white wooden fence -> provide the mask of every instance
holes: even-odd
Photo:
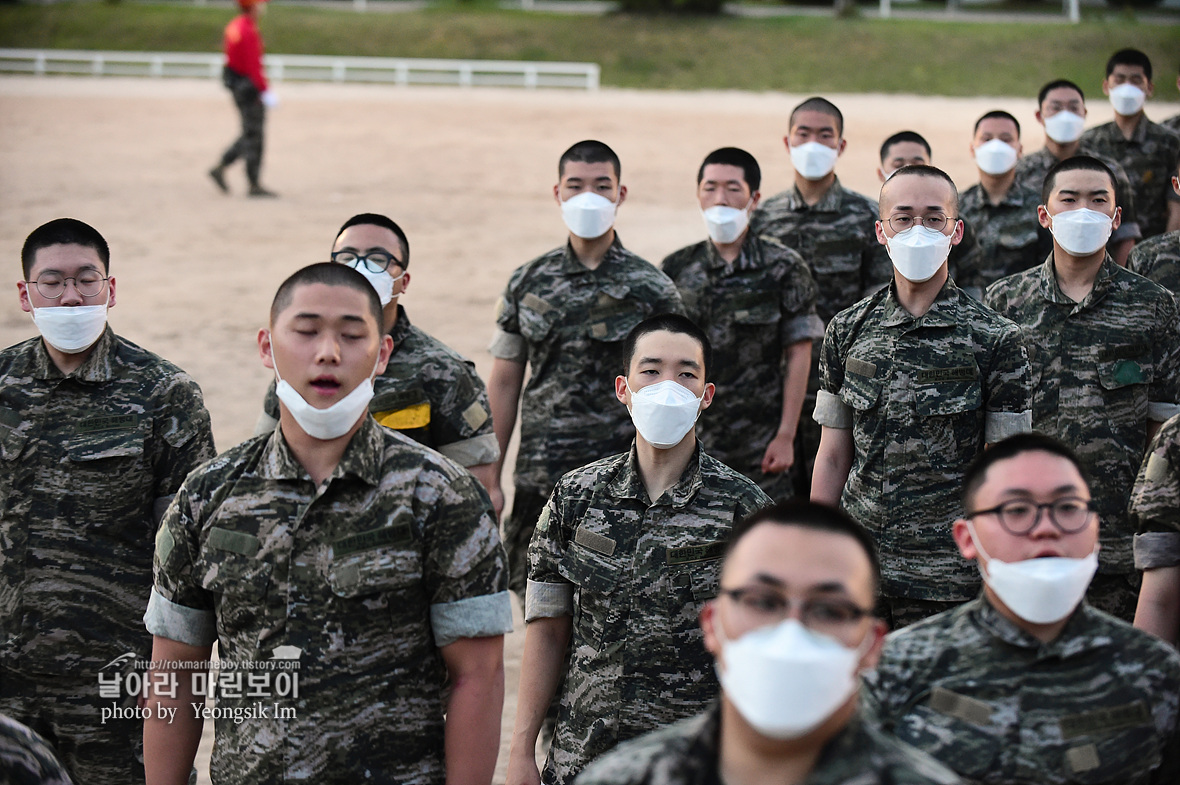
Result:
[[[268,79],[278,82],[285,80],[451,85],[465,86],[568,87],[596,90],[600,82],[600,66],[595,63],[461,60],[291,55],[269,54],[264,57]],[[201,77],[220,78],[224,58],[222,54],[12,49],[0,49],[0,72],[11,73],[165,77]]]

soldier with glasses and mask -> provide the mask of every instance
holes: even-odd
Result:
[[[1083,465],[1067,446],[1041,433],[1027,433],[1004,440],[979,455],[966,474],[963,486],[963,516],[954,522],[954,538],[963,559],[976,562],[985,584],[981,597],[887,637],[877,668],[865,678],[870,715],[888,732],[934,756],[969,782],[991,785],[1035,784],[1040,785],[1161,785],[1180,782],[1180,656],[1166,643],[1090,606],[1083,600],[1099,559],[1099,518]]]

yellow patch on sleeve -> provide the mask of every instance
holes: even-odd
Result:
[[[380,425],[395,430],[410,430],[429,426],[431,419],[431,410],[429,402],[423,402],[398,410],[375,413],[374,417]]]

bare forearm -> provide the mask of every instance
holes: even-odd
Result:
[[[783,388],[783,403],[778,434],[794,438],[798,426],[806,394],[811,365],[811,340],[805,340],[789,345],[785,351],[785,364],[786,372]]]
[[[498,479],[501,474],[509,442],[516,423],[525,370],[524,364],[497,358],[494,362],[488,385],[489,402],[493,419],[493,427],[500,451],[500,456],[495,465],[495,471]]]
[[[454,680],[448,704],[445,733],[445,741],[447,785],[487,785],[491,782],[499,750],[500,726],[504,695],[504,671],[501,657],[487,667]]]
[[[812,483],[811,501],[838,507],[852,464],[852,438],[850,430],[833,428],[825,426],[822,431],[820,446],[817,454]]]
[[[1135,627],[1157,636],[1175,646],[1180,635],[1180,566],[1149,569],[1144,571],[1134,622]]]
[[[203,730],[203,720],[193,706],[203,706],[204,697],[193,696],[193,669],[170,667],[169,662],[207,662],[211,651],[210,647],[195,647],[161,638],[157,636],[153,648],[152,660],[154,664],[149,684],[161,684],[158,680],[170,674],[175,676],[175,697],[153,693],[148,696],[145,706],[144,740],[144,761],[147,785],[187,785]]]
[[[515,766],[532,762],[538,737],[545,715],[555,695],[561,677],[572,624],[571,616],[535,619],[527,625],[521,669],[522,677],[518,694],[518,701],[510,751],[509,785],[516,781],[512,775]]]

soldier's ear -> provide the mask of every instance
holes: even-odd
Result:
[[[960,518],[954,522],[952,529],[952,535],[964,559],[971,560],[976,560],[978,557],[978,550],[970,534],[968,527],[968,522],[964,519]]]
[[[718,623],[716,616],[716,600],[706,602],[699,613],[699,621],[704,637],[705,646],[715,659],[720,659],[721,653],[721,645],[713,625]]]
[[[265,368],[274,369],[273,350],[271,344],[271,331],[267,328],[261,328],[257,335],[257,341],[261,360]]]
[[[629,405],[629,392],[626,377],[621,375],[616,377],[615,382],[615,389],[617,400],[618,400],[625,405]]]

